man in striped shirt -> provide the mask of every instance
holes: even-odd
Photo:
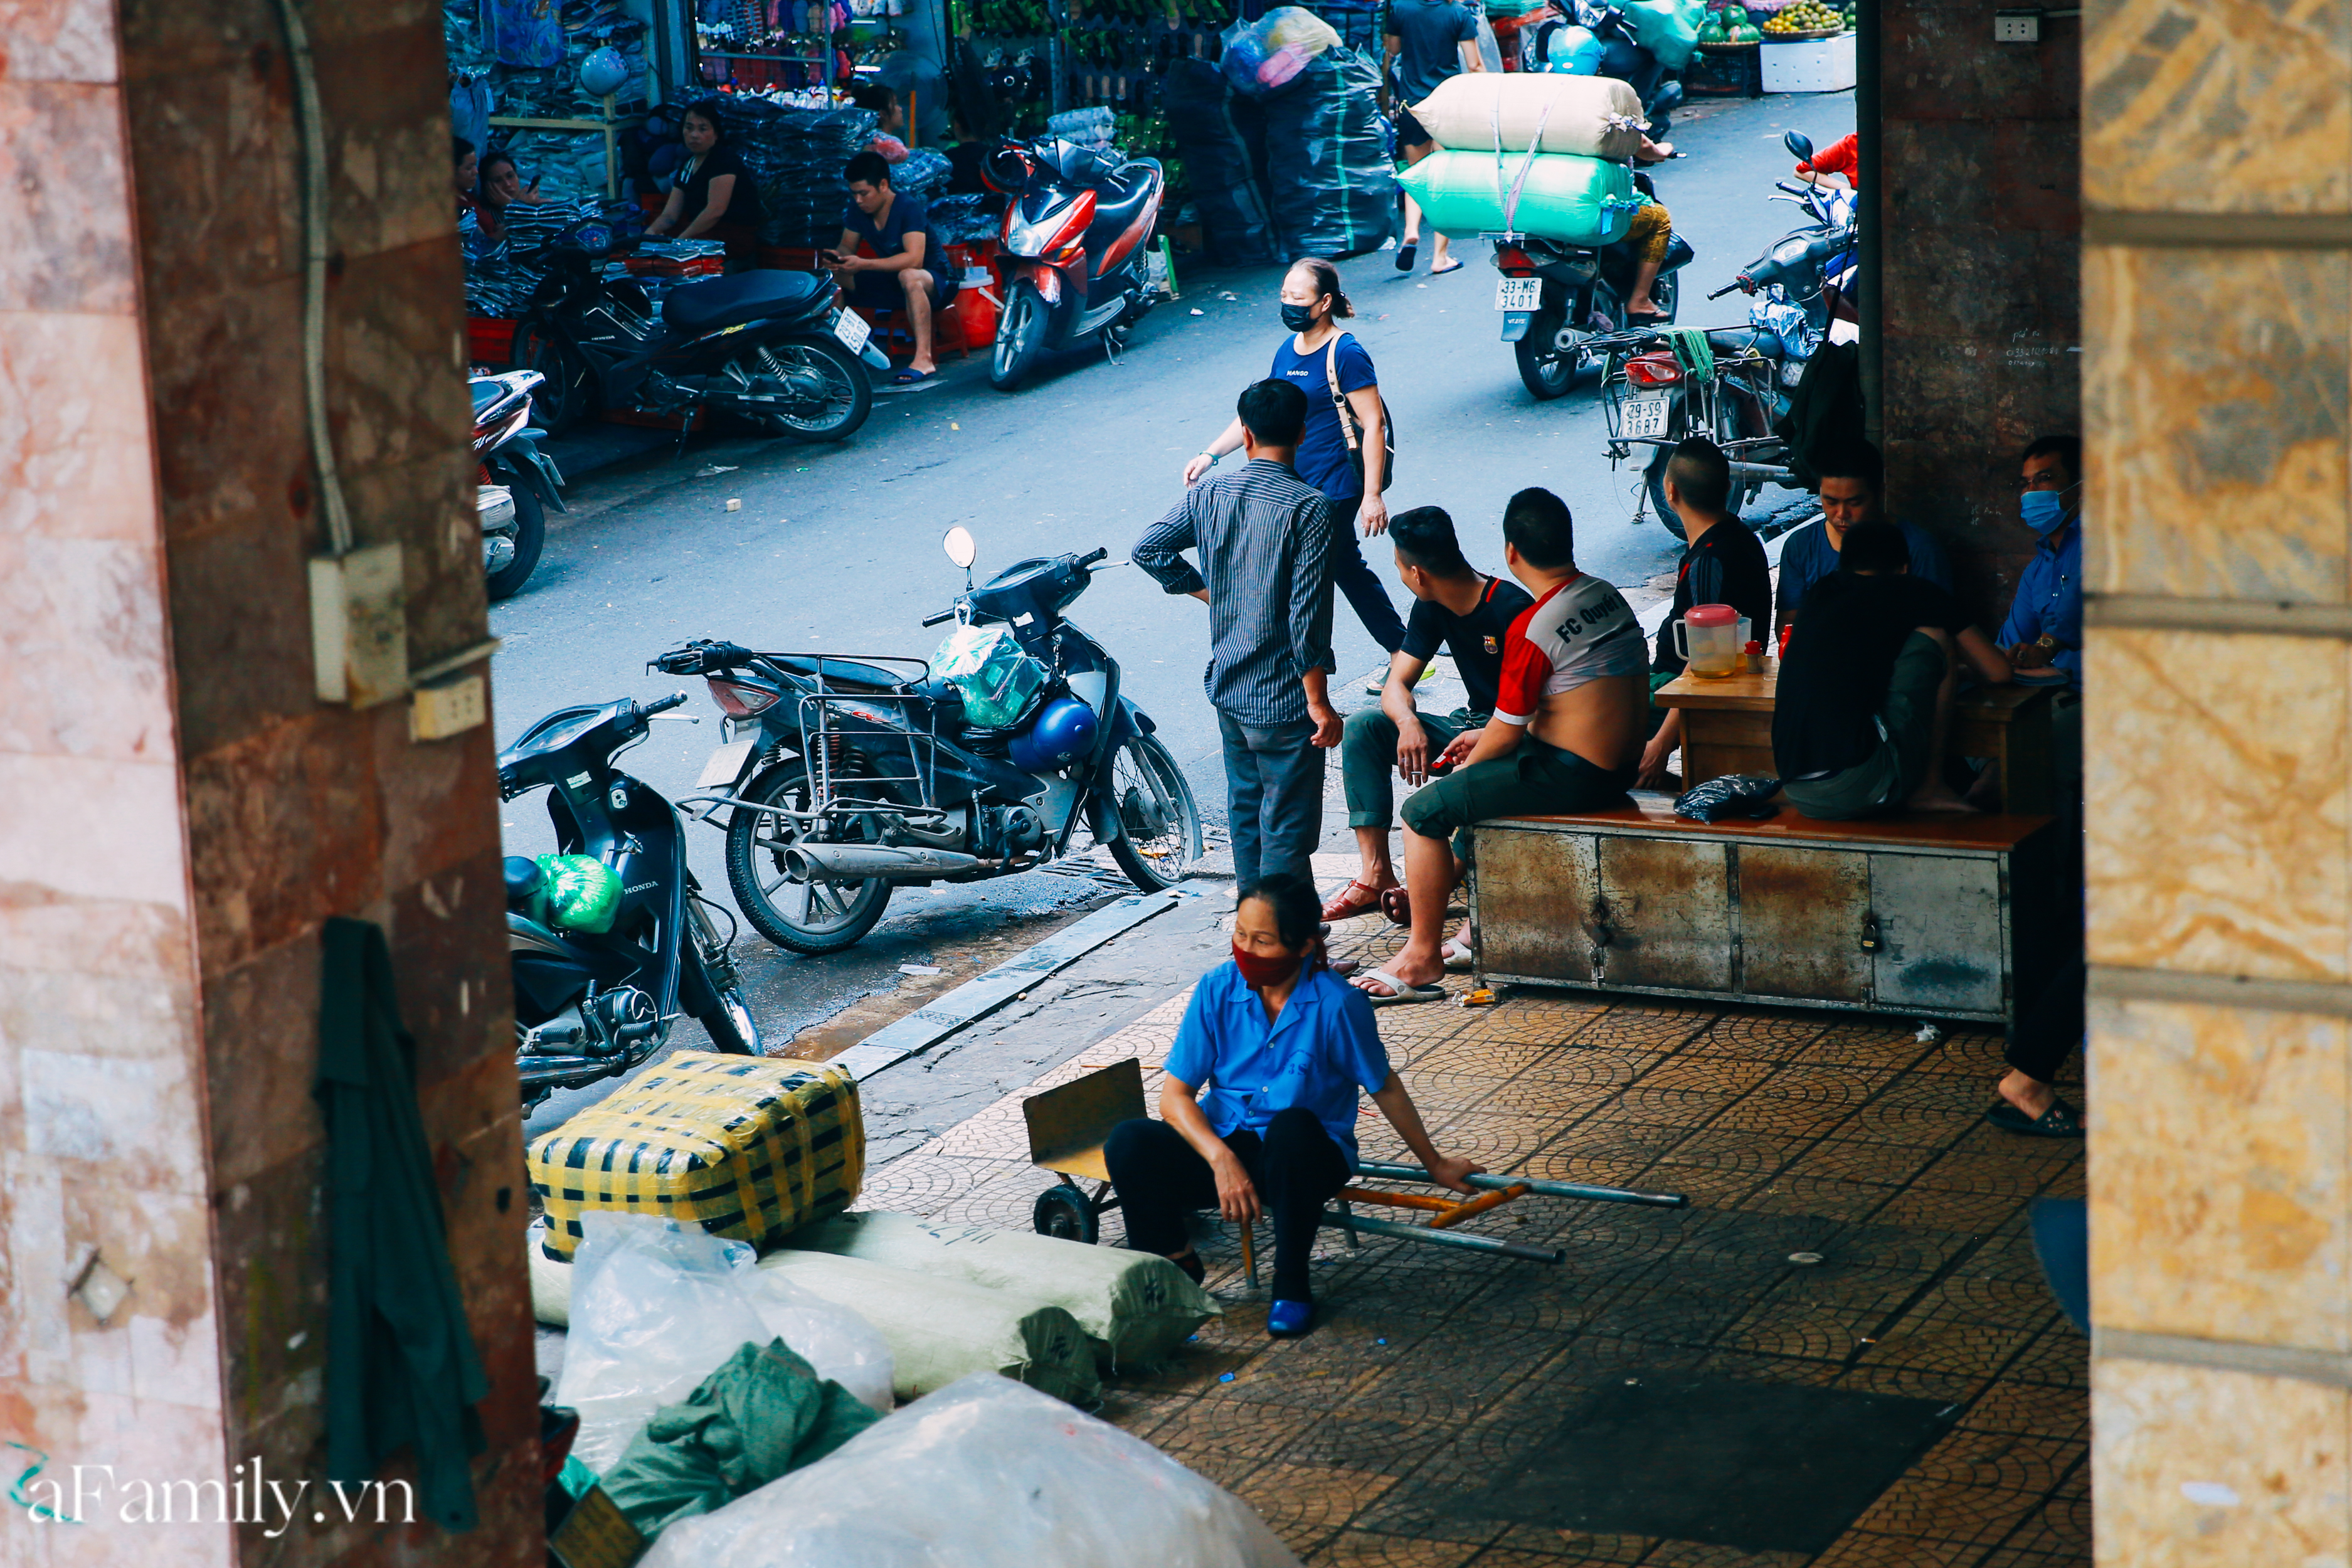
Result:
[[[1307,396],[1294,384],[1267,380],[1246,388],[1237,403],[1247,460],[1241,468],[1198,483],[1132,548],[1131,559],[1172,595],[1191,595],[1209,604],[1213,651],[1203,684],[1219,718],[1228,790],[1229,821],[1237,886],[1276,872],[1310,873],[1309,858],[1320,836],[1326,752],[1341,740],[1342,721],[1328,699],[1330,650],[1329,521],[1324,496],[1299,479],[1292,465],[1307,414]],[[1199,569],[1182,558],[1187,549],[1198,551]]]

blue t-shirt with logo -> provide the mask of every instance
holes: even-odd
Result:
[[[1307,399],[1305,432],[1296,456],[1295,468],[1301,480],[1335,500],[1359,498],[1361,488],[1353,468],[1330,392],[1329,356],[1336,353],[1339,385],[1344,394],[1376,385],[1376,376],[1370,356],[1350,334],[1339,333],[1312,353],[1301,356],[1296,350],[1297,334],[1286,334],[1276,353],[1269,379],[1288,380],[1301,388]]]

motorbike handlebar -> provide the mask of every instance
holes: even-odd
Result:
[[[638,713],[639,718],[648,719],[685,704],[688,700],[688,693],[680,691],[639,707]]]
[[[924,617],[919,624],[924,627],[929,627],[945,623],[954,618],[955,611],[950,608]]]
[[[1707,295],[1706,299],[1710,300],[1717,300],[1743,287],[1743,280],[1737,280]]]
[[[1082,568],[1090,566],[1108,558],[1109,552],[1107,548],[1098,548],[1078,558],[1076,564]]]

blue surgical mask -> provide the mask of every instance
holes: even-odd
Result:
[[[2033,489],[2022,493],[2021,502],[2021,518],[2039,536],[2047,537],[2064,523],[2067,514],[2063,497],[2066,492]]]

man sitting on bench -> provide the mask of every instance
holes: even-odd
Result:
[[[2006,683],[2011,676],[2008,661],[1967,619],[1948,592],[1907,573],[1907,544],[1899,527],[1879,521],[1847,530],[1836,572],[1810,589],[1780,668],[1773,718],[1773,755],[1789,799],[1805,817],[1836,821],[1901,810],[1957,812],[1971,810],[1941,776],[1958,662],[1963,660],[1988,684]]]
[[[1537,601],[1513,622],[1507,634],[1494,716],[1475,734],[1459,766],[1407,798],[1402,808],[1412,935],[1404,947],[1386,967],[1354,979],[1376,1005],[1438,999],[1444,969],[1443,940],[1447,900],[1469,852],[1468,827],[1479,821],[1516,816],[1574,813],[1623,805],[1640,751],[1647,709],[1646,649],[1632,610],[1613,584],[1580,572],[1573,560],[1573,523],[1567,505],[1547,489],[1527,489],[1513,496],[1504,514],[1505,562]]]

